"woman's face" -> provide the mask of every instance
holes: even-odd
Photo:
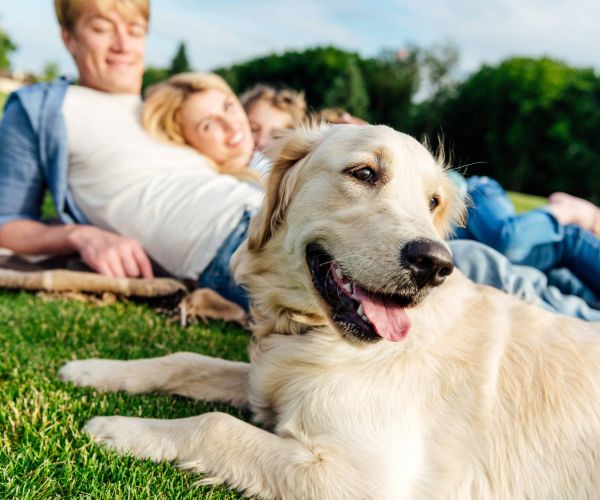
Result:
[[[248,116],[255,144],[255,148],[259,151],[263,151],[271,142],[278,133],[293,126],[293,121],[290,114],[277,108],[266,100],[260,99],[252,105],[248,111]]]
[[[235,96],[216,89],[209,89],[190,95],[183,104],[180,115],[180,122],[185,142],[214,161],[225,170],[233,170],[246,167],[252,155],[254,143],[248,120],[243,108]]]

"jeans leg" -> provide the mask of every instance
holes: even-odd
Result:
[[[238,304],[247,311],[249,310],[249,298],[247,292],[235,282],[230,266],[230,261],[233,254],[242,242],[246,239],[249,221],[252,214],[246,212],[238,225],[221,246],[218,251],[215,257],[200,276],[198,282],[198,286],[204,288],[211,288],[227,299]]]
[[[588,303],[593,308],[600,309],[600,295],[594,293],[592,289],[585,284],[570,270],[566,268],[558,268],[550,270],[546,273],[549,285],[554,286],[566,295],[574,295],[580,297]]]
[[[472,239],[479,241],[493,248],[507,256],[513,263],[521,260],[537,245],[554,242],[562,238],[562,227],[546,208],[532,210],[518,215],[505,190],[495,180],[485,177],[473,177],[468,180],[468,193],[472,200],[472,205],[468,212],[467,229]]]
[[[465,240],[452,240],[448,242],[451,249],[456,267],[476,283],[492,286],[511,294],[527,302],[538,305],[549,311],[591,321],[600,321],[600,310],[592,307],[580,297],[564,294],[557,288],[549,284],[547,277],[544,273],[532,267],[515,265],[511,264],[506,257],[493,249],[475,241]]]
[[[600,239],[591,233],[576,225],[564,226],[564,235],[562,239],[553,243],[538,246],[533,249],[530,254],[519,263],[526,265],[531,265],[546,272],[556,268],[567,268],[578,278],[592,290],[596,296],[600,295]]]

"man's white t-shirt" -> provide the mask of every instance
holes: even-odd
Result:
[[[253,186],[217,172],[205,158],[193,149],[159,142],[146,133],[140,122],[142,102],[140,96],[105,93],[72,85],[68,90],[63,106],[69,150],[68,184],[78,206],[94,225],[135,239],[143,246],[150,256],[172,274],[185,278],[197,278],[214,257],[218,249],[240,220],[245,210],[255,210],[262,201],[262,192]]]

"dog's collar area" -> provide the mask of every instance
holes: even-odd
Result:
[[[313,286],[327,305],[328,312],[332,320],[344,336],[367,342],[375,342],[384,338],[390,341],[398,341],[405,338],[410,327],[410,322],[404,309],[411,304],[411,300],[400,296],[392,296],[365,289],[345,275],[338,263],[325,251],[315,243],[308,245],[306,252],[308,265],[312,278]]]

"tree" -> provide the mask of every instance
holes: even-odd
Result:
[[[420,84],[418,100],[411,108],[410,118],[407,124],[407,129],[410,134],[420,138],[425,138],[432,146],[438,142],[438,137],[445,131],[440,129],[442,121],[442,114],[448,100],[454,97],[458,81],[454,76],[457,70],[459,59],[459,53],[457,47],[451,42],[440,43],[427,48],[414,49],[418,65]]]
[[[600,202],[600,146],[596,136],[600,128],[600,76],[592,69],[573,68],[562,62],[547,58],[511,58],[495,66],[484,66],[458,86],[454,95],[446,101],[439,126],[443,128],[457,159],[463,162],[485,162],[470,169],[470,173],[489,175],[496,178],[508,189],[546,195],[557,190],[566,191]]]
[[[153,85],[162,81],[166,79],[170,76],[169,69],[152,67],[151,66],[146,68],[143,75],[142,86],[142,92],[149,86]]]
[[[330,87],[323,97],[323,107],[340,107],[358,117],[365,119],[369,117],[369,99],[363,77],[355,60],[350,59],[347,65],[333,81]]]
[[[359,64],[365,82],[370,104],[369,117],[373,123],[388,125],[400,130],[406,130],[408,123],[412,100],[419,87],[419,68],[418,51],[412,50],[386,50],[381,52],[378,57],[360,60]]]
[[[58,63],[52,61],[45,64],[41,75],[39,79],[40,81],[49,82],[56,80],[60,73],[60,69]]]
[[[0,70],[6,70],[10,69],[10,61],[9,57],[10,53],[16,51],[17,47],[8,35],[4,31],[0,29]]]
[[[188,60],[187,55],[186,46],[184,42],[180,42],[178,49],[174,57],[171,62],[169,69],[169,75],[173,75],[177,74],[191,71],[191,67]]]

